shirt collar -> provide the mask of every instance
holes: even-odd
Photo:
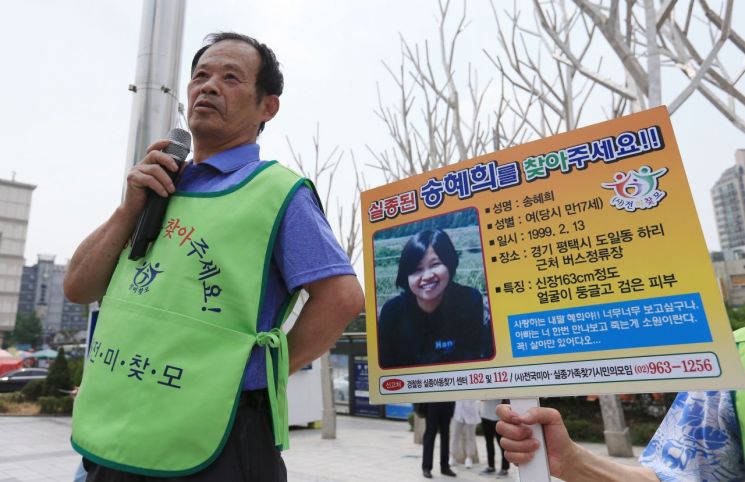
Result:
[[[234,172],[244,167],[250,163],[260,159],[260,148],[258,144],[246,144],[229,149],[218,153],[206,159],[200,163],[208,165],[218,170],[222,173]]]

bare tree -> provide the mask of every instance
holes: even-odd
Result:
[[[742,87],[745,68],[742,61],[745,57],[745,41],[732,27],[733,0],[723,0],[715,11],[706,0],[682,2],[675,0],[641,0],[591,2],[587,0],[573,0],[578,11],[572,13],[599,30],[606,41],[606,49],[615,56],[625,72],[625,82],[602,77],[598,69],[592,69],[570,51],[568,44],[545,30],[556,50],[555,59],[576,69],[579,73],[609,89],[627,102],[628,110],[635,111],[667,103],[671,114],[675,113],[694,92],[698,91],[723,115],[739,129],[745,132],[745,119],[738,112],[745,104]],[[671,78],[666,75],[665,69],[682,73],[686,81],[681,89],[665,97],[665,86],[672,85]],[[538,0],[534,0],[535,12],[543,16],[549,7]],[[741,62],[724,62],[721,57],[729,47],[728,54],[738,56]],[[730,73],[728,65],[739,65],[739,72]]]
[[[551,3],[545,10],[535,9],[533,28],[524,25],[520,18],[522,13],[514,2],[511,11],[498,11],[493,0],[491,5],[495,23],[498,49],[494,52],[484,49],[484,53],[510,87],[511,93],[507,104],[516,116],[526,119],[526,124],[531,128],[531,137],[543,137],[574,129],[580,124],[584,109],[599,82],[580,75],[576,67],[562,62],[552,56],[554,49],[552,42],[560,42],[578,63],[585,61],[597,29],[576,12],[568,12],[563,1]],[[598,71],[602,63],[602,56],[596,60]],[[572,45],[582,45],[574,52]],[[534,105],[535,109],[532,116],[529,108]]]
[[[295,150],[289,138],[286,139],[295,166],[302,175],[312,181],[320,190],[318,194],[324,211],[328,212],[335,179],[345,154],[336,146],[325,156],[321,155],[320,140],[320,127],[317,123],[315,133],[313,137],[313,158],[310,166],[304,161],[301,153]],[[365,188],[365,180],[363,175],[358,171],[354,154],[350,153],[355,174],[355,181],[352,194],[353,200],[347,211],[337,195],[335,199],[336,203],[336,220],[335,233],[341,245],[351,262],[355,263],[361,252],[360,227],[357,217],[359,212],[360,201],[359,192]],[[323,410],[322,415],[322,439],[336,439],[336,416],[333,397],[333,384],[328,351],[321,356],[321,382]],[[293,315],[297,316],[301,307],[307,300],[307,293],[303,292],[301,296],[301,303],[296,305]]]
[[[391,106],[386,103],[378,85],[378,107],[375,113],[384,123],[393,142],[392,148],[378,151],[366,146],[376,162],[368,165],[381,171],[386,182],[407,177],[522,142],[528,138],[527,116],[512,114],[526,111],[537,99],[530,99],[525,103],[513,105],[497,90],[492,79],[481,85],[476,68],[468,61],[464,76],[457,67],[465,63],[458,57],[458,41],[468,25],[465,3],[460,16],[452,23],[450,19],[450,0],[439,0],[437,15],[438,32],[436,46],[432,47],[429,41],[413,44],[401,37],[401,62],[398,68],[392,68],[384,60],[383,65],[397,87],[397,98]],[[493,110],[487,111],[485,101],[490,94],[500,96]]]
[[[745,104],[742,86],[745,73],[745,40],[732,29],[733,0],[722,0],[715,11],[706,0],[675,1],[636,0],[591,2],[587,0],[567,0],[549,1],[533,0],[532,25],[525,24],[515,2],[511,11],[498,11],[492,1],[499,49],[496,53],[483,50],[499,73],[507,79],[512,92],[508,105],[513,108],[521,96],[529,95],[536,98],[537,107],[527,122],[533,134],[541,137],[572,129],[583,124],[582,117],[589,100],[600,105],[606,119],[667,103],[671,114],[675,113],[694,92],[699,91],[722,115],[744,132],[745,122],[740,112]],[[514,114],[527,115],[527,109],[518,109]],[[730,73],[733,64],[739,70]]]
[[[367,188],[367,183],[363,173],[358,169],[357,164],[353,151],[350,151],[351,165],[354,171],[355,182],[351,191],[352,200],[351,204],[343,202],[337,194],[335,198],[335,223],[331,223],[339,242],[352,264],[356,263],[361,253],[361,242],[360,227],[358,219],[360,208],[360,200],[359,193]],[[340,166],[345,156],[344,152],[340,150],[338,144],[323,158],[320,147],[320,127],[317,123],[315,133],[313,137],[313,158],[312,163],[309,167],[303,159],[302,153],[296,151],[288,137],[286,140],[291,153],[293,163],[301,174],[312,181],[320,190],[318,194],[325,212],[329,215],[332,187]]]
[[[396,86],[396,98],[389,104],[378,86],[378,106],[375,113],[383,122],[393,143],[382,150],[366,146],[375,161],[369,165],[381,171],[386,181],[396,180],[519,143],[573,129],[583,124],[589,102],[600,106],[604,118],[613,118],[667,102],[672,115],[697,91],[734,125],[745,132],[745,120],[740,113],[745,103],[742,86],[745,75],[745,41],[732,27],[733,0],[721,0],[716,10],[705,0],[606,0],[594,3],[588,0],[532,0],[533,25],[525,26],[516,1],[511,12],[497,10],[498,2],[492,2],[498,50],[482,49],[496,69],[496,77],[480,85],[478,72],[471,62],[463,60],[457,44],[469,25],[465,0],[460,14],[454,18],[450,0],[437,1],[437,42],[412,42],[401,36],[401,64],[395,69],[384,61],[383,66]],[[599,120],[596,112],[590,121]]]

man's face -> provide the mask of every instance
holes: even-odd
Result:
[[[188,86],[188,122],[195,139],[195,145],[206,144],[224,147],[231,147],[255,140],[260,122],[272,119],[278,107],[278,96],[265,95],[260,98],[256,88],[256,78],[261,62],[260,54],[250,45],[242,41],[226,40],[214,44],[205,51],[195,68]]]

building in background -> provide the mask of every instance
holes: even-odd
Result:
[[[14,330],[24,262],[23,258],[32,194],[35,186],[14,181],[0,179],[0,344],[8,332]]]
[[[23,267],[23,272],[20,295],[18,305],[18,312],[26,314],[35,313],[40,319],[45,342],[50,342],[55,334],[62,332],[67,333],[71,339],[77,331],[86,330],[87,324],[87,305],[74,304],[65,298],[63,288],[63,280],[68,266],[55,264],[55,255],[39,255],[36,265]]]
[[[724,172],[711,190],[712,199],[714,204],[715,216],[721,247],[727,258],[727,250],[740,248],[745,250],[745,149],[738,149],[735,154],[735,165]]]
[[[718,253],[712,253],[712,262],[723,299],[729,305],[735,307],[745,305],[745,257],[741,251],[733,250],[728,250],[721,254],[727,254],[726,259]]]
[[[722,252],[712,253],[712,261],[722,294],[725,301],[732,306],[740,306],[745,304],[745,149],[738,149],[735,154],[735,165],[724,172],[711,190],[718,233]]]

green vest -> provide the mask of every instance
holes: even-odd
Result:
[[[734,398],[735,412],[737,417],[741,433],[741,435],[743,455],[745,456],[745,390],[733,391]],[[734,332],[735,340],[742,364],[745,366],[745,328],[740,328]]]
[[[286,386],[289,368],[286,337],[279,328],[257,334],[257,325],[276,235],[285,210],[296,189],[309,182],[276,162],[261,165],[249,178],[231,189],[214,193],[179,193],[172,195],[160,234],[145,258],[135,261],[128,260],[128,246],[122,253],[103,300],[73,415],[72,445],[80,454],[99,464],[119,470],[151,476],[181,476],[201,471],[219,455],[231,430],[242,385],[243,375],[254,343],[271,348],[266,350],[267,378],[275,441],[280,450],[288,446]],[[295,296],[281,314],[283,322],[294,304]]]

